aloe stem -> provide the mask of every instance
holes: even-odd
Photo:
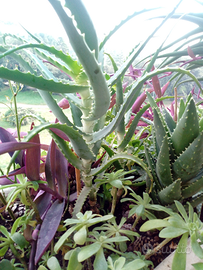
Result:
[[[158,251],[169,242],[174,238],[166,238],[166,239],[161,242],[161,243],[148,253],[145,255],[145,259],[147,260]]]

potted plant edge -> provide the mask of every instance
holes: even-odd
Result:
[[[159,16],[160,23],[146,39],[134,47],[120,68],[111,55],[106,52],[105,57],[109,57],[114,73],[110,75],[104,71],[103,62],[106,42],[127,22],[132,18],[154,10],[143,10],[132,14],[115,27],[99,45],[94,26],[81,0],[66,0],[64,7],[59,0],[48,0],[58,16],[67,34],[76,58],[43,42],[36,36],[26,30],[32,39],[32,44],[23,38],[9,34],[3,34],[0,58],[12,57],[18,64],[18,68],[10,69],[5,66],[0,66],[0,78],[8,80],[13,96],[13,102],[16,119],[16,137],[7,130],[0,126],[0,155],[7,153],[12,157],[6,171],[1,170],[0,182],[2,190],[10,190],[6,194],[2,191],[0,197],[2,204],[1,213],[7,211],[12,223],[9,229],[5,225],[0,225],[0,269],[58,269],[90,269],[101,270],[153,269],[152,256],[175,238],[177,245],[172,264],[171,269],[186,270],[187,244],[190,236],[190,247],[198,258],[203,259],[203,250],[201,246],[203,241],[202,226],[199,208],[202,204],[203,196],[201,192],[203,180],[202,156],[203,140],[203,122],[201,104],[202,88],[200,82],[203,78],[194,76],[194,70],[202,68],[202,14],[177,14],[176,10],[182,1],[166,16]],[[35,87],[56,119],[54,123],[47,121],[40,115],[28,114],[19,119],[16,97],[20,91],[19,84]],[[162,43],[153,54],[147,55],[141,59],[141,54],[159,29],[172,19],[183,19],[198,25],[195,29],[168,44]],[[146,232],[157,232],[161,241],[157,246],[146,249],[144,253],[129,249],[129,245]],[[199,88],[198,99],[194,97],[194,90],[185,98],[180,98],[179,90],[183,82],[190,87],[191,82]],[[22,120],[31,116],[38,125],[33,123],[27,135],[21,138]],[[16,217],[11,207],[17,201],[24,205],[23,215]],[[52,139],[49,145],[40,143],[40,133],[45,130],[49,132]],[[68,76],[61,81],[50,70],[51,65]],[[174,95],[166,97],[165,92],[170,84],[174,90]],[[170,110],[164,106],[163,100],[173,99]],[[6,37],[15,38],[21,44],[15,47]],[[194,269],[202,269],[203,264],[199,262],[193,264]],[[57,104],[53,92],[61,96],[61,101]],[[118,208],[127,207],[125,218]],[[68,108],[72,115],[70,120],[64,108]],[[166,83],[162,84],[161,78],[167,78]],[[76,191],[72,192],[74,178]],[[9,252],[11,259],[6,258]]]

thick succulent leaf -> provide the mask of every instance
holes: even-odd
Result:
[[[162,110],[164,118],[170,132],[171,133],[173,132],[176,126],[176,124],[168,110],[164,107]]]
[[[158,156],[156,164],[156,169],[157,175],[159,178],[159,179],[163,186],[167,186],[173,183],[173,178],[171,173],[171,169],[170,158],[168,140],[166,136],[162,142],[162,144]]]
[[[199,135],[199,127],[198,116],[196,111],[196,107],[193,99],[191,99],[184,112],[184,113],[178,123],[171,137],[174,149],[177,155],[178,155],[188,147],[190,143],[192,143],[195,138]]]
[[[93,89],[95,99],[94,100],[94,105],[93,110],[86,120],[92,121],[98,119],[105,114],[109,107],[110,101],[110,97],[109,90],[107,86],[105,78],[102,72],[101,68],[96,59],[94,55],[89,48],[86,43],[83,35],[80,34],[73,21],[66,13],[59,2],[54,0],[49,0],[56,12],[60,19],[69,38],[71,44],[79,60],[83,66],[86,73],[89,79],[91,85]]]
[[[3,52],[0,56],[0,58],[10,55],[19,50],[20,50],[28,48],[36,48],[44,50],[54,55],[58,58],[60,59],[68,65],[75,74],[79,74],[81,70],[81,65],[78,64],[77,61],[73,60],[68,54],[64,54],[63,52],[58,50],[53,47],[48,46],[42,43],[40,43],[34,44],[30,43],[28,44],[24,44],[19,46]]]
[[[54,236],[57,230],[60,223],[64,208],[65,204],[65,198],[62,203],[58,200],[55,201],[52,205],[47,212],[45,217],[42,223],[39,234],[37,242],[37,246],[35,258],[35,264],[37,264],[39,260],[44,253],[48,247]]]
[[[64,1],[66,2],[65,6],[69,8],[77,23],[77,28],[80,29],[81,33],[84,33],[85,35],[85,40],[91,51],[95,51],[95,55],[97,59],[98,57],[98,42],[96,32],[93,24],[85,7],[81,0],[74,0],[76,1],[69,0]]]
[[[181,189],[181,181],[182,180],[178,179],[171,184],[162,190],[158,193],[158,196],[162,204],[165,205],[170,204],[174,202],[174,200],[180,200],[182,198]]]
[[[70,141],[73,146],[74,150],[76,153],[80,158],[88,159],[94,159],[94,155],[93,154],[86,143],[86,141],[84,140],[82,135],[76,130],[72,127],[68,127],[67,125],[58,123],[54,124],[46,123],[44,123],[36,127],[31,131],[28,134],[26,138],[26,140],[28,140],[33,137],[36,133],[40,132],[45,129],[49,129],[54,128],[59,130],[65,133],[68,137]],[[64,142],[63,146],[67,145],[66,144],[66,142]],[[61,140],[58,142],[60,143],[63,141]]]
[[[169,137],[169,135],[166,124],[162,121],[162,117],[159,111],[155,108],[153,109],[154,119],[154,124],[156,140],[157,148],[159,154],[159,152],[165,137]]]
[[[153,178],[155,185],[155,189],[157,190],[161,190],[162,188],[158,178],[157,177],[156,170],[156,166],[153,158],[146,144],[144,146],[146,159],[150,170],[153,177]]]
[[[0,139],[2,143],[13,142],[13,143],[17,143],[17,141],[8,131],[1,127],[0,128]],[[15,161],[17,163],[21,166],[23,166],[23,155],[24,155],[23,151],[20,151],[18,156]],[[5,151],[8,152],[11,157],[13,155],[15,150],[9,150]],[[3,149],[1,148],[1,144],[0,147],[2,151]],[[7,145],[9,145],[8,143]],[[22,147],[21,149],[23,149]]]
[[[195,76],[188,71],[185,70],[181,68],[165,68],[157,70],[147,73],[141,77],[134,83],[126,96],[124,102],[119,111],[113,120],[112,120],[110,124],[104,127],[104,128],[93,134],[93,139],[88,142],[90,143],[94,143],[103,138],[107,136],[112,132],[114,131],[117,126],[120,122],[123,116],[130,106],[132,106],[139,95],[142,88],[142,87],[146,81],[150,79],[155,75],[162,74],[165,72],[175,72],[187,75],[193,79],[201,90],[202,90],[201,84],[198,81]]]
[[[134,118],[124,138],[120,145],[118,147],[118,151],[123,151],[126,146],[127,146],[135,132],[135,130],[140,119],[140,118],[143,114],[149,107],[149,105],[145,105],[142,109],[141,108]]]
[[[183,115],[184,111],[185,111],[186,105],[181,97],[179,105],[178,118],[178,122],[180,120]]]
[[[188,181],[190,182],[187,183],[187,187],[184,187],[182,190],[182,195],[184,199],[187,198],[191,197],[201,191],[203,186],[203,177],[200,178],[194,181],[190,180],[193,182]]]
[[[36,143],[36,147],[31,148],[27,149],[25,158],[26,170],[26,174],[29,180],[33,181],[40,180],[40,159],[41,155],[40,148],[40,143],[39,134],[37,134],[28,142],[35,143]]]
[[[20,72],[19,70],[10,70],[6,68],[2,67],[0,67],[0,77],[4,79],[11,80],[20,83],[49,92],[64,93],[74,93],[83,91],[89,88],[87,86],[72,84],[64,83],[60,82],[56,82],[53,80],[48,80],[39,75],[39,77],[33,74]]]
[[[177,177],[181,178],[182,182],[188,181],[197,175],[199,171],[202,167],[203,161],[202,150],[203,152],[203,132],[201,132],[198,137],[194,140],[182,154],[177,158],[173,164],[172,168],[174,172]]]

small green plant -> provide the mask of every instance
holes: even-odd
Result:
[[[105,231],[106,236],[110,238],[110,237],[114,236],[118,237],[119,236],[125,235],[130,238],[131,241],[133,241],[134,237],[139,237],[139,234],[136,232],[131,231],[123,228],[122,227],[126,221],[126,220],[123,216],[119,224],[117,225],[115,218],[115,217],[107,222],[100,227],[98,227],[94,228],[94,231],[98,230],[99,231]],[[126,242],[116,242],[116,244],[122,252],[125,252],[127,250],[127,246]]]
[[[88,232],[88,228],[98,223],[106,221],[112,218],[114,216],[112,215],[101,216],[96,214],[92,214],[92,211],[86,211],[84,215],[80,212],[76,215],[77,219],[68,219],[63,222],[65,222],[65,226],[71,225],[71,227],[61,236],[59,240],[56,244],[54,248],[55,252],[57,252],[61,247],[69,236],[74,232],[73,241],[74,239],[75,244],[80,245],[84,245],[87,239]]]
[[[114,214],[116,206],[118,190],[121,190],[121,195],[123,192],[123,188],[125,191],[124,197],[127,193],[127,188],[133,183],[129,180],[135,178],[132,176],[124,177],[124,176],[133,172],[135,171],[133,170],[129,171],[125,171],[122,169],[120,170],[115,171],[117,172],[106,173],[105,172],[102,178],[102,179],[97,178],[95,181],[97,183],[97,187],[102,186],[100,185],[106,184],[106,188],[107,190],[111,189],[111,195],[113,199],[112,198],[111,214]]]
[[[11,231],[10,233],[7,229],[7,228],[1,225],[0,226],[1,235],[2,234],[5,236],[0,237],[0,242],[1,240],[0,247],[0,257],[3,257],[6,253],[9,248],[10,248],[13,254],[16,258],[20,260],[21,264],[27,269],[27,266],[23,255],[28,245],[28,243],[23,235],[23,234],[18,231],[18,228],[21,222],[22,217],[18,217],[20,218],[16,219],[12,226]]]
[[[135,193],[135,192],[129,194],[135,199],[129,198],[124,198],[120,201],[123,202],[124,202],[128,201],[134,203],[128,207],[132,209],[129,212],[128,218],[134,215],[136,215],[136,218],[133,224],[132,229],[135,228],[135,227],[141,218],[144,220],[147,218],[150,219],[154,219],[155,217],[153,213],[146,209],[152,209],[152,205],[150,203],[152,199],[150,198],[149,194],[144,192],[143,194],[143,198]]]
[[[176,249],[172,265],[172,270],[176,270],[178,264],[178,269],[185,270],[186,266],[187,247],[188,235],[191,239],[191,247],[194,253],[201,259],[203,259],[203,250],[201,246],[203,243],[203,224],[200,220],[198,216],[194,211],[190,203],[188,203],[188,215],[183,205],[179,201],[175,201],[175,204],[179,213],[173,212],[169,209],[160,205],[153,206],[154,209],[158,211],[163,211],[169,215],[166,219],[154,219],[146,221],[141,227],[139,231],[146,231],[155,229],[159,228],[160,230],[159,236],[162,238],[166,238],[166,242],[174,238],[181,236],[177,249]],[[148,256],[154,254],[149,252]]]
[[[109,256],[107,260],[108,262],[108,268],[112,270],[129,270],[133,269],[134,270],[143,269],[147,269],[146,267],[150,264],[148,264],[143,260],[139,258],[136,258],[132,260],[129,262],[126,260],[126,257],[120,257],[114,261],[113,261],[111,257]]]

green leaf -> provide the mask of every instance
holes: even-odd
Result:
[[[19,232],[15,232],[11,237],[11,238],[21,249],[25,248],[28,243],[25,239],[25,237],[21,234]]]
[[[33,74],[29,73],[23,73],[16,69],[17,70],[10,70],[6,68],[2,67],[0,67],[0,77],[4,79],[10,80],[30,86],[36,88],[40,89],[44,91],[60,93],[74,93],[83,91],[88,89],[88,86],[64,83],[60,82],[56,82],[53,80],[48,80],[39,75],[39,77]]]
[[[143,232],[155,229],[169,226],[171,224],[168,221],[160,219],[156,219],[152,220],[149,220],[147,221],[141,226],[140,231],[144,231]]]
[[[5,228],[2,224],[0,227],[0,230],[3,235],[4,234],[8,239],[10,237],[10,233],[7,231],[6,226]]]
[[[9,247],[10,246],[4,246],[6,247],[2,247],[0,250],[0,257],[3,257],[6,253]],[[0,270],[1,268],[1,263],[0,265]],[[2,270],[6,269],[4,268],[2,268]]]
[[[186,268],[186,263],[187,247],[188,233],[184,233],[186,234],[183,234],[178,244],[178,246],[175,252],[172,264],[172,270],[177,270],[177,265],[179,270],[185,270]]]
[[[196,263],[194,264],[191,265],[196,269],[194,270],[202,270],[203,268],[203,263]]]
[[[86,9],[84,5],[81,0],[73,1],[67,0],[64,2],[66,2],[65,6],[69,8],[77,23],[77,28],[80,29],[81,33],[84,33],[85,35],[85,40],[91,51],[95,51],[95,55],[97,59],[98,57],[98,42],[96,32],[94,26]]]
[[[86,243],[87,235],[87,229],[85,225],[83,227],[79,229],[79,231],[75,233],[73,238],[76,244],[79,245],[84,245],[85,241]]]
[[[77,226],[72,226],[74,227],[69,228],[59,239],[57,243],[55,244],[54,248],[54,252],[57,253],[57,252],[61,247],[67,239],[74,231],[75,230],[77,229]]]
[[[11,263],[9,260],[5,259],[3,259],[2,261],[1,259],[0,266],[0,270],[15,270],[15,268]]]
[[[196,256],[197,256],[201,259],[203,259],[203,251],[202,247],[201,247],[199,242],[198,241],[198,237],[196,236],[196,232],[194,232],[190,235],[191,239],[191,245],[192,249]]]
[[[69,258],[68,257],[69,261],[68,265],[67,270],[81,270],[83,266],[82,265],[79,261],[78,263],[78,253],[79,253],[81,249],[79,247],[73,250],[71,250],[71,254]],[[65,260],[67,260],[66,253],[64,257]]]
[[[47,264],[47,265],[50,269],[51,270],[62,270],[58,261],[56,258],[57,257],[52,257],[48,259]]]
[[[135,270],[144,269],[142,268],[146,266],[146,263],[141,259],[136,259],[124,266],[125,267],[121,269],[124,270],[133,270],[131,269]]]
[[[159,232],[159,237],[164,238],[174,238],[179,236],[188,232],[188,230],[183,228],[176,228],[172,226],[169,226],[161,230],[160,234]]]
[[[87,246],[81,248],[81,250],[78,255],[78,261],[81,262],[87,259],[88,258],[89,258],[93,255],[98,252],[102,245],[102,243],[100,243],[96,242],[96,243],[91,244]]]
[[[93,263],[94,269],[101,270],[107,270],[108,266],[105,258],[103,248],[101,247],[97,253],[95,257],[94,264]]]
[[[187,213],[185,210],[185,209],[182,204],[178,201],[175,201],[175,204],[178,210],[183,217],[186,223],[187,221],[188,223],[189,219]]]

